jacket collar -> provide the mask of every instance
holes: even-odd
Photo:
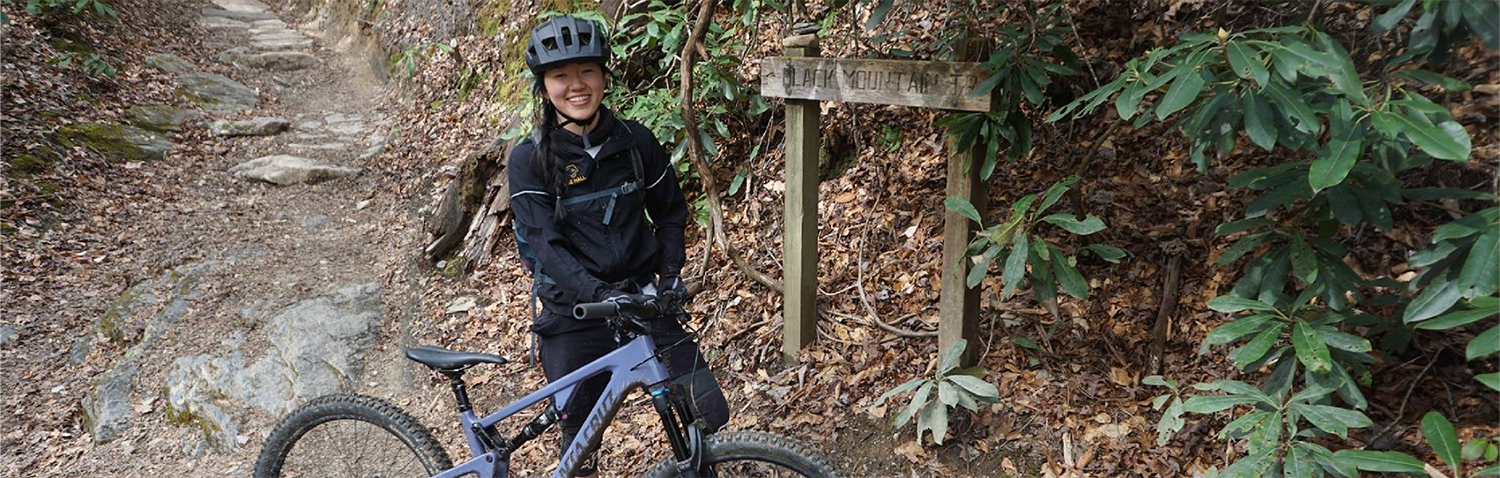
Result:
[[[601,106],[596,126],[588,132],[588,143],[593,146],[603,146],[596,157],[603,158],[628,149],[634,146],[634,138],[610,110]],[[565,129],[559,128],[550,134],[552,151],[561,158],[569,161],[591,157],[586,153],[583,137]]]

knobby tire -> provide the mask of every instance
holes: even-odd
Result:
[[[411,451],[430,476],[451,468],[452,464],[447,453],[427,429],[398,407],[377,398],[354,394],[335,394],[317,398],[299,408],[281,422],[267,439],[256,463],[254,477],[259,478],[280,478],[284,464],[299,439],[319,425],[340,420],[355,420],[373,425],[391,434]]]
[[[714,434],[704,440],[704,464],[723,466],[739,462],[758,462],[774,464],[807,478],[839,478],[825,456],[808,445],[796,440],[764,432],[748,431],[731,431]],[[649,476],[653,478],[675,478],[680,476],[675,459],[669,458],[653,468]]]

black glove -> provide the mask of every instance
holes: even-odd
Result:
[[[635,315],[630,313],[633,308],[627,306],[639,306],[658,307],[657,301],[657,297],[643,294],[633,294],[618,290],[613,290],[606,294],[606,298],[601,302],[618,304],[622,314]]]
[[[654,285],[658,295],[669,300],[673,304],[680,304],[686,298],[688,291],[686,286],[679,276],[675,275],[664,275],[658,277]]]

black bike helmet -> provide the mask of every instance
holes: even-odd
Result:
[[[570,16],[559,16],[550,19],[535,27],[531,32],[525,55],[526,63],[540,85],[544,70],[560,64],[583,61],[597,61],[602,66],[607,66],[610,50],[607,37],[600,26],[592,21]]]

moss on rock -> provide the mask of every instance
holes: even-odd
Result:
[[[111,159],[123,161],[160,160],[173,145],[166,137],[158,133],[133,126],[108,123],[86,123],[64,126],[55,133],[53,139],[59,144],[66,147],[86,146]]]

